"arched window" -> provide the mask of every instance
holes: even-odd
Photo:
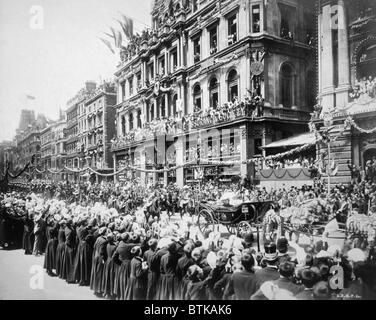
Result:
[[[234,101],[235,99],[236,97],[237,99],[239,94],[238,89],[238,82],[239,78],[236,70],[234,69],[232,70],[231,70],[228,76],[227,83],[228,81],[228,100],[230,101]]]
[[[291,108],[294,102],[294,76],[292,67],[288,64],[284,64],[281,68],[281,104],[286,108]]]
[[[218,103],[219,91],[219,86],[217,78],[216,79],[215,77],[211,79],[209,85],[209,93],[210,107],[213,108],[217,108]]]
[[[133,113],[130,113],[129,116],[129,130],[133,130]]]
[[[125,116],[123,116],[125,115],[121,116],[121,131],[122,135],[125,135],[126,131],[126,125]]]
[[[201,88],[199,84],[196,84],[193,89],[193,100],[195,109],[201,109]]]

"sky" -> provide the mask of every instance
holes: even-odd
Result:
[[[84,85],[86,80],[93,80],[98,82],[112,78],[119,60],[119,56],[113,54],[98,38],[112,26],[120,30],[120,26],[115,19],[121,19],[122,13],[134,19],[134,31],[139,33],[150,24],[151,18],[150,14],[152,0],[0,0],[0,140],[10,140],[14,137],[22,109],[34,109],[36,114],[43,113],[49,118],[54,120],[58,118],[59,108],[65,110],[67,101],[75,95]],[[35,100],[26,99],[26,95],[34,96]]]

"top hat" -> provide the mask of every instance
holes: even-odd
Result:
[[[270,243],[264,245],[264,249],[265,251],[264,256],[265,260],[270,261],[275,261],[278,257],[278,255],[276,245],[274,242],[270,242]]]

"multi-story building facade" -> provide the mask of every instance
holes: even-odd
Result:
[[[112,172],[113,162],[110,141],[115,134],[115,119],[116,89],[114,83],[108,82],[104,82],[97,87],[96,83],[91,81],[87,81],[84,88],[72,99],[68,103],[69,106],[66,112],[67,118],[67,122],[65,131],[66,139],[65,149],[67,154],[66,157],[66,163],[68,168],[83,168],[89,166],[96,171],[105,173]],[[75,180],[78,178],[78,174],[69,171],[68,177]],[[97,182],[99,178],[97,175]]]
[[[332,178],[334,183],[341,182],[349,182],[351,178],[351,173],[348,166],[348,161],[363,169],[368,161],[376,157],[376,130],[369,130],[376,127],[376,3],[371,0],[356,0],[352,1],[344,0],[330,1],[319,1],[319,16],[318,20],[319,40],[319,92],[321,100],[321,121],[317,119],[318,127],[326,122],[325,126],[333,125],[330,134],[336,140],[330,143],[330,151],[327,145],[323,145],[317,150],[321,154],[326,153],[324,160],[328,161],[328,156],[338,164],[338,173]]]
[[[92,81],[87,81],[84,88],[83,88],[71,99],[67,103],[68,107],[66,111],[66,121],[65,136],[66,140],[65,145],[66,159],[65,163],[68,168],[75,169],[82,168],[84,165],[84,144],[81,144],[82,140],[82,134],[84,133],[84,129],[82,129],[83,108],[85,101],[96,88],[96,83]],[[71,181],[76,181],[79,177],[77,173],[71,171],[67,173],[67,179]]]
[[[51,173],[48,171],[52,169],[51,157],[54,152],[53,137],[53,128],[55,124],[53,123],[47,127],[43,130],[42,130],[40,134],[41,150],[41,160],[40,164],[41,168],[37,170],[42,171],[43,171],[45,177],[47,178],[51,178]]]
[[[85,120],[83,121],[85,130],[84,133],[85,139],[82,140],[86,142],[84,149],[86,161],[86,164],[95,170],[99,172],[107,173],[113,169],[113,162],[111,150],[111,140],[115,134],[115,121],[116,89],[114,83],[104,82],[85,100],[84,104]]]
[[[59,120],[51,124],[41,132],[41,167],[43,171],[43,175],[45,178],[52,179],[55,181],[60,181],[65,179],[66,174],[64,169],[65,163],[65,136],[64,132],[66,125],[65,119],[61,118]]]
[[[314,40],[316,27],[314,4],[310,1],[242,1],[171,1],[166,6],[166,1],[155,0],[152,12],[152,32],[144,32],[140,38],[121,53],[121,62],[116,73],[117,93],[116,138],[113,143],[114,161],[117,169],[125,162],[146,169],[161,169],[188,162],[200,152],[199,158],[214,161],[237,161],[236,165],[227,166],[208,164],[204,169],[204,177],[219,176],[223,181],[245,175],[254,181],[259,178],[253,164],[241,163],[245,160],[262,154],[260,147],[269,143],[307,130],[307,123],[315,101],[316,66]],[[176,181],[180,186],[195,178],[195,166],[185,166],[169,172],[154,173],[136,172],[142,183],[149,181],[165,183]],[[257,105],[257,111],[250,111],[250,105]]]

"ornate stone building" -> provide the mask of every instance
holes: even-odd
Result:
[[[60,181],[65,179],[66,175],[64,168],[66,160],[65,141],[65,137],[64,130],[66,126],[66,122],[64,118],[60,118],[59,120],[51,124],[41,132],[40,138],[41,142],[41,160],[40,167],[38,170],[43,172],[43,177],[49,179],[56,181]]]
[[[323,128],[324,121],[327,127],[331,124],[330,135],[337,140],[330,143],[331,157],[339,166],[338,172],[332,182],[349,182],[351,177],[347,162],[351,162],[357,166],[364,169],[366,162],[376,156],[376,130],[369,130],[376,127],[376,2],[371,0],[338,0],[336,1],[320,1],[319,24],[319,49],[318,53],[319,59],[319,90],[321,102],[320,118],[325,120],[317,120],[316,126]],[[323,145],[317,152],[322,153],[326,151],[328,145]],[[328,161],[328,154],[324,159]]]
[[[206,1],[156,0],[151,13],[152,29],[133,39],[126,49],[121,52],[121,61],[115,74],[117,86],[116,125],[117,133],[112,146],[116,170],[126,163],[146,169],[141,172],[128,172],[127,176],[137,175],[143,183],[150,181],[164,183],[177,182],[180,186],[195,179],[198,174],[225,182],[247,175],[253,182],[259,179],[255,165],[239,163],[262,154],[261,146],[308,130],[307,124],[317,95],[316,82],[316,13],[313,1],[251,0],[222,0]],[[180,167],[173,171],[148,174],[147,169],[163,169],[189,162],[198,158],[204,163],[204,172],[199,173],[193,165]],[[238,161],[236,165],[223,165],[232,161]]]

